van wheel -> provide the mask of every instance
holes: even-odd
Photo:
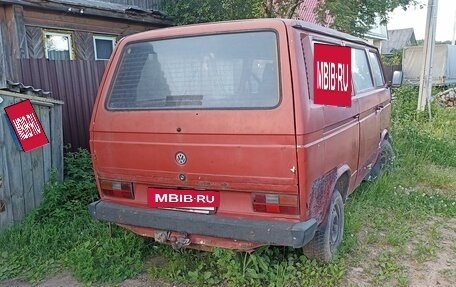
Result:
[[[388,140],[384,140],[381,145],[381,147],[379,155],[367,179],[369,181],[373,181],[378,178],[378,177],[382,171],[387,171],[387,170],[392,164],[394,157],[394,152],[391,144]]]
[[[337,251],[342,240],[344,228],[344,205],[342,197],[339,191],[335,189],[332,195],[330,205],[325,220],[316,232],[314,237],[307,245],[303,247],[303,254],[310,259],[315,259],[319,261],[328,263],[332,260]]]

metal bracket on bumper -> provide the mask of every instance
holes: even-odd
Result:
[[[92,217],[96,219],[115,223],[164,230],[169,230],[191,234],[195,234],[229,239],[263,243],[272,245],[289,246],[296,248],[302,247],[310,241],[314,236],[317,226],[317,222],[313,218],[304,222],[292,223],[284,221],[272,220],[264,220],[242,219],[212,215],[196,214],[171,210],[155,209],[149,209],[127,206],[100,200],[89,204],[89,211]]]

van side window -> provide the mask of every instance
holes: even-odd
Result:
[[[375,82],[375,86],[378,87],[384,86],[385,84],[383,74],[379,60],[377,54],[374,52],[370,51],[369,54],[373,76]]]
[[[374,87],[371,74],[370,72],[368,60],[366,54],[364,50],[352,48],[352,76],[356,93],[371,89]]]

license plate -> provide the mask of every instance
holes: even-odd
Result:
[[[219,192],[215,191],[180,190],[170,189],[148,188],[148,198],[147,203],[149,207],[160,208],[175,209],[192,212],[203,213],[212,213],[220,204],[220,196]]]

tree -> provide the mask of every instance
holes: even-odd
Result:
[[[402,63],[403,49],[398,49],[400,50],[394,49],[393,50],[389,52],[391,53],[388,55],[381,54],[382,62],[383,64],[387,66],[397,65],[401,65]]]
[[[385,0],[381,1],[377,0],[318,0],[318,4],[315,12],[319,23],[323,25],[328,26],[337,30],[357,35],[363,35],[375,25],[377,17],[380,18],[381,23],[386,23],[388,20],[388,13],[393,11],[396,7],[401,7],[405,10],[409,7],[417,4],[417,0]]]
[[[177,25],[218,21],[244,19],[253,18],[295,18],[297,9],[304,3],[304,0],[162,0],[162,8],[169,16],[173,17]],[[418,4],[416,0],[313,0],[318,2],[315,10],[317,21],[321,24],[348,33],[362,36],[376,24],[377,16],[384,23],[388,21],[388,13],[399,7],[406,9],[412,5]]]
[[[245,19],[252,18],[259,18],[260,10],[259,0],[164,0],[162,3],[162,10],[168,15],[174,18],[176,24],[180,25],[200,23],[229,20]]]
[[[172,17],[178,25],[218,21],[257,18],[293,18],[296,14],[296,10],[304,0],[163,0],[162,7],[166,14]]]
[[[267,18],[277,18],[275,17],[284,18],[292,18],[296,15],[296,11],[299,6],[305,1],[301,0],[260,0],[261,4],[262,11],[262,17]]]

